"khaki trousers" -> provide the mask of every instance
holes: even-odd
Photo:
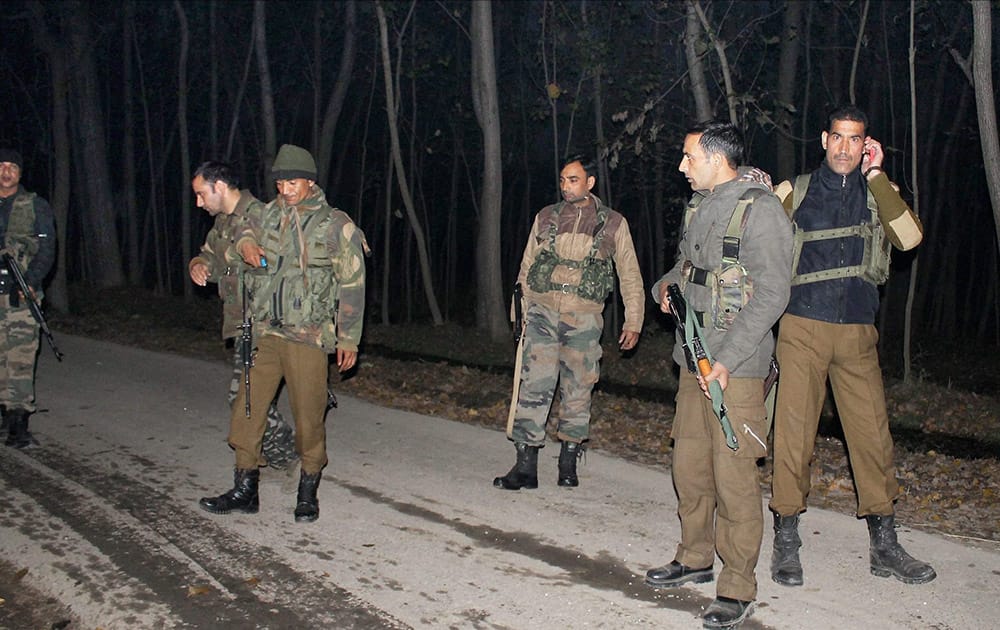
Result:
[[[874,326],[858,324],[834,324],[786,314],[781,319],[776,352],[781,371],[777,399],[774,430],[774,464],[771,509],[782,517],[798,514],[806,508],[806,498],[810,489],[810,467],[820,415],[826,395],[826,383],[829,376],[848,449],[858,495],[858,515],[892,515],[893,503],[899,492],[893,464],[893,443],[889,431],[883,383],[877,355],[878,334]]]
[[[716,552],[725,564],[717,580],[717,595],[747,601],[755,599],[757,590],[755,573],[763,532],[762,494],[756,460],[766,455],[766,414],[763,401],[762,378],[731,378],[724,394],[730,420],[739,442],[739,448],[734,452],[726,446],[722,429],[709,401],[701,391],[694,376],[682,370],[677,397],[676,414],[671,435],[674,440],[672,474],[678,498],[678,512],[681,523],[681,540],[674,559],[687,567],[702,568],[713,565]]]
[[[328,355],[320,348],[290,341],[271,335],[261,337],[250,374],[251,386],[251,417],[245,417],[245,386],[241,378],[237,396],[232,406],[229,443],[236,453],[236,469],[254,469],[258,466],[268,410],[283,377],[286,383],[295,423],[295,445],[301,459],[302,473],[309,474],[320,472],[327,462],[324,422],[327,398]]]

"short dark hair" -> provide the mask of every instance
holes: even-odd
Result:
[[[194,172],[192,179],[201,176],[207,183],[212,184],[218,181],[222,181],[229,187],[235,189],[239,189],[240,185],[240,179],[234,167],[229,163],[217,161],[205,161]]]
[[[729,166],[734,169],[743,163],[745,149],[742,135],[735,125],[725,122],[710,122],[698,125],[688,130],[688,135],[701,134],[698,142],[707,154],[720,154],[725,157]]]
[[[842,105],[837,107],[829,113],[828,120],[827,131],[831,131],[834,121],[843,120],[858,122],[862,123],[867,132],[868,126],[868,118],[864,111],[853,105]]]
[[[597,177],[597,168],[595,160],[589,156],[582,153],[575,153],[565,158],[562,164],[563,168],[575,162],[579,162],[588,177]]]

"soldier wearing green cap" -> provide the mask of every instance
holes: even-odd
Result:
[[[39,326],[32,316],[25,300],[19,295],[10,271],[3,265],[0,269],[0,354],[3,358],[0,364],[0,412],[3,426],[9,431],[4,444],[17,448],[31,446],[36,442],[28,430],[28,417],[36,410],[34,380],[39,344]],[[46,200],[24,188],[20,182],[24,162],[19,152],[4,147],[0,152],[0,240],[3,252],[11,254],[21,268],[27,285],[37,301],[42,299],[42,285],[55,260],[55,225],[53,212]]]
[[[258,459],[269,405],[282,379],[287,383],[295,424],[297,449],[302,463],[294,518],[298,522],[316,521],[319,511],[317,492],[322,470],[327,464],[324,421],[327,399],[328,355],[334,354],[339,372],[349,371],[356,363],[363,322],[365,286],[364,257],[368,250],[364,235],[347,214],[328,205],[323,189],[316,185],[317,169],[312,155],[303,148],[288,144],[281,146],[272,168],[279,197],[260,209],[250,209],[248,225],[239,236],[233,248],[252,269],[247,283],[251,291],[255,353],[251,376],[251,410],[249,419],[240,404],[233,407],[228,441],[236,456],[233,488],[220,496],[202,498],[199,505],[212,513],[258,512]],[[239,400],[246,395],[240,382]]]

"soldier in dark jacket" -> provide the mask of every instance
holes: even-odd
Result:
[[[894,525],[894,501],[899,493],[893,462],[893,448],[877,351],[878,333],[874,325],[879,303],[878,287],[888,276],[890,246],[903,250],[915,248],[923,238],[921,222],[903,200],[882,169],[884,154],[880,143],[867,134],[867,116],[860,110],[850,105],[833,112],[821,137],[827,158],[811,175],[797,177],[795,185],[784,181],[776,191],[791,214],[796,232],[791,298],[779,328],[777,355],[782,375],[777,397],[774,433],[774,464],[771,509],[774,514],[774,552],[772,558],[772,580],[785,586],[803,585],[798,524],[811,485],[810,467],[820,414],[830,379],[847,445],[858,496],[858,516],[866,519],[870,534],[870,571],[879,577],[893,576],[905,583],[918,584],[935,579],[933,567],[908,555],[898,543]]]
[[[4,265],[0,272],[0,349],[4,361],[0,368],[0,409],[4,426],[8,429],[5,445],[21,449],[35,443],[28,429],[28,417],[36,410],[35,401],[34,378],[39,345],[39,326],[32,316],[23,296],[17,295],[18,289],[9,270]],[[16,150],[0,149],[0,238],[4,252],[9,253],[20,265],[27,285],[38,302],[43,298],[42,285],[53,264],[55,256],[55,224],[52,210],[46,200],[20,186],[23,163],[21,155]]]

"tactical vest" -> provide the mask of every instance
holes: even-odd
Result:
[[[717,330],[723,331],[728,329],[744,306],[750,301],[753,293],[753,281],[748,272],[739,259],[741,238],[753,203],[757,197],[767,192],[758,188],[751,188],[743,193],[739,199],[730,218],[723,241],[721,264],[715,270],[706,270],[695,266],[689,260],[682,263],[682,291],[687,281],[710,288],[712,294],[710,315],[712,324]],[[703,198],[699,195],[692,198],[687,207],[685,218],[685,230]]]
[[[10,253],[16,259],[22,270],[26,270],[39,248],[39,235],[35,233],[35,218],[34,201],[37,194],[30,192],[18,191],[11,203],[11,208],[4,237],[3,248]],[[14,280],[6,265],[0,265],[0,296],[5,296],[11,293],[14,286]],[[42,292],[39,286],[36,295],[38,299],[42,299]]]
[[[586,257],[580,261],[563,258],[558,255],[555,250],[558,217],[566,202],[561,202],[553,213],[548,232],[548,248],[540,250],[527,273],[527,281],[529,288],[537,293],[556,291],[574,294],[586,300],[603,303],[614,288],[613,264],[611,260],[596,257],[605,234],[605,225],[610,211],[602,204],[597,211],[597,224],[592,239],[592,246]],[[571,269],[581,269],[581,278],[578,286],[552,282],[551,278],[556,268],[561,265]]]
[[[871,190],[867,189],[867,204],[871,218],[869,222],[846,227],[807,231],[801,230],[794,222],[794,214],[807,192],[811,174],[804,174],[796,177],[793,189],[793,201],[791,211],[787,214],[793,222],[794,231],[793,242],[793,269],[792,286],[833,279],[851,277],[859,277],[876,285],[883,284],[889,277],[892,246],[878,217],[878,207]],[[855,265],[821,270],[803,274],[797,274],[803,243],[849,237],[857,237],[863,239],[864,245],[862,263]]]
[[[34,202],[37,194],[31,192],[20,192],[15,195],[8,220],[4,240],[4,248],[13,254],[23,269],[27,268],[39,248],[38,238],[43,237],[50,237],[50,235],[39,235],[35,233],[35,215]]]
[[[287,229],[294,233],[282,250],[279,236],[281,213],[273,213],[262,227],[263,240],[260,244],[266,252],[268,267],[250,272],[249,288],[253,291],[254,312],[264,328],[302,328],[319,327],[322,332],[321,342],[330,349],[336,345],[335,329],[336,299],[339,287],[332,272],[332,263],[327,246],[327,236],[333,216],[331,207],[325,207],[300,215],[297,210]],[[301,219],[302,241],[305,245],[305,270],[301,265],[300,239],[294,234],[299,228],[294,223]]]

